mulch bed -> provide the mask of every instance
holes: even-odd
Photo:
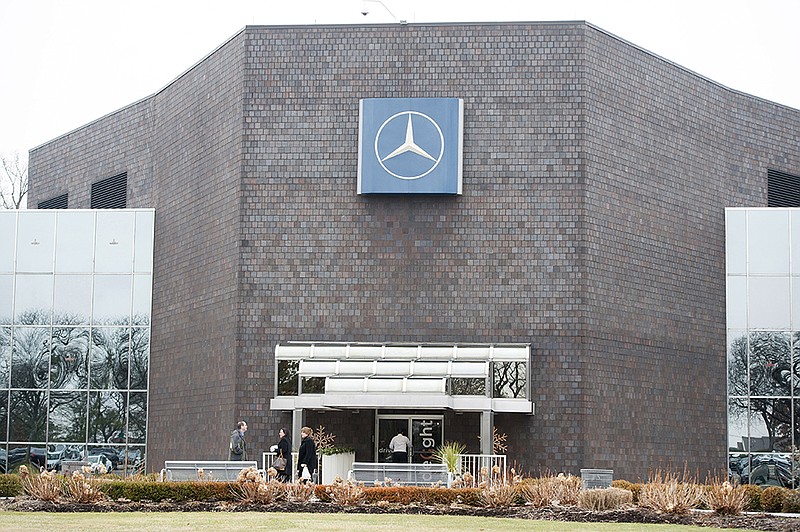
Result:
[[[693,512],[687,515],[667,515],[639,508],[598,512],[585,510],[575,507],[549,507],[537,509],[527,506],[504,508],[483,508],[461,505],[439,506],[385,504],[374,504],[351,507],[341,507],[332,503],[316,502],[299,503],[285,502],[263,505],[223,502],[178,502],[170,501],[158,502],[106,501],[95,504],[56,503],[37,500],[26,497],[19,497],[0,502],[0,511],[90,512],[234,512],[251,511],[274,512],[342,513],[459,515],[573,522],[665,523],[718,528],[737,528],[779,532],[800,531],[800,518],[761,514],[730,516],[720,516],[705,512]]]

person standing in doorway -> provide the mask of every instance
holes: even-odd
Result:
[[[308,427],[303,427],[300,432],[301,438],[298,455],[298,480],[303,483],[310,481],[313,477],[317,464],[317,458],[315,444],[311,436],[314,430]],[[304,467],[308,469],[309,478],[303,479],[303,471]]]
[[[246,461],[246,447],[245,434],[247,430],[247,424],[243,421],[237,422],[237,428],[231,433],[230,442],[230,447],[229,460],[234,461]]]
[[[410,440],[405,434],[405,430],[401,429],[396,436],[392,438],[389,445],[389,449],[392,453],[392,463],[408,463]]]

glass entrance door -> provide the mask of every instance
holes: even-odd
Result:
[[[384,415],[378,414],[377,421],[376,462],[390,462],[392,453],[389,449],[389,444],[392,438],[402,430],[411,439],[412,450],[411,463],[426,463],[432,461],[436,450],[443,442],[443,416],[437,415]]]

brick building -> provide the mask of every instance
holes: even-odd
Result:
[[[383,421],[394,430],[393,420],[434,419],[440,439],[464,442],[471,452],[485,451],[492,428],[507,435],[508,457],[530,471],[614,468],[616,477],[642,478],[650,468],[672,464],[703,471],[724,469],[726,453],[725,207],[768,206],[768,170],[800,174],[800,112],[726,88],[584,22],[247,27],[157,93],[31,150],[29,204],[44,206],[59,197],[71,210],[103,206],[100,189],[109,177],[118,206],[155,209],[155,232],[147,444],[149,470],[158,470],[165,459],[224,458],[228,436],[238,418],[248,420],[251,450],[258,455],[276,441],[279,426],[324,425],[339,445],[356,447],[358,460],[381,459]],[[358,194],[360,100],[374,98],[456,98],[463,104],[461,194]],[[487,385],[474,394],[488,399],[458,406],[459,374],[444,372],[446,387],[431,403],[409,388],[374,393],[367,376],[362,395],[324,389],[336,374],[303,363],[322,344],[337,352],[322,361],[347,361],[352,346],[378,349],[363,356],[377,365],[391,347],[476,349]],[[500,358],[492,358],[495,349],[525,349],[524,386],[515,396],[530,406],[508,407],[492,401]],[[276,372],[282,359],[298,385],[281,394]],[[460,361],[457,355],[441,355],[448,364]]]

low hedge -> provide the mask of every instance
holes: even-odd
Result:
[[[22,481],[20,476],[16,474],[0,474],[0,497],[15,497],[23,493]]]
[[[112,480],[101,484],[100,488],[110,499],[127,499],[133,501],[139,501],[146,500],[158,502],[170,499],[176,501],[232,501],[236,499],[232,489],[233,484],[229,482],[208,481],[166,482]]]
[[[481,506],[480,496],[481,490],[476,488],[441,488],[405,486],[397,487],[370,487],[364,489],[367,502],[374,503],[381,501],[406,505],[416,503],[427,505],[434,504],[448,505],[453,504],[464,504],[474,506]]]

